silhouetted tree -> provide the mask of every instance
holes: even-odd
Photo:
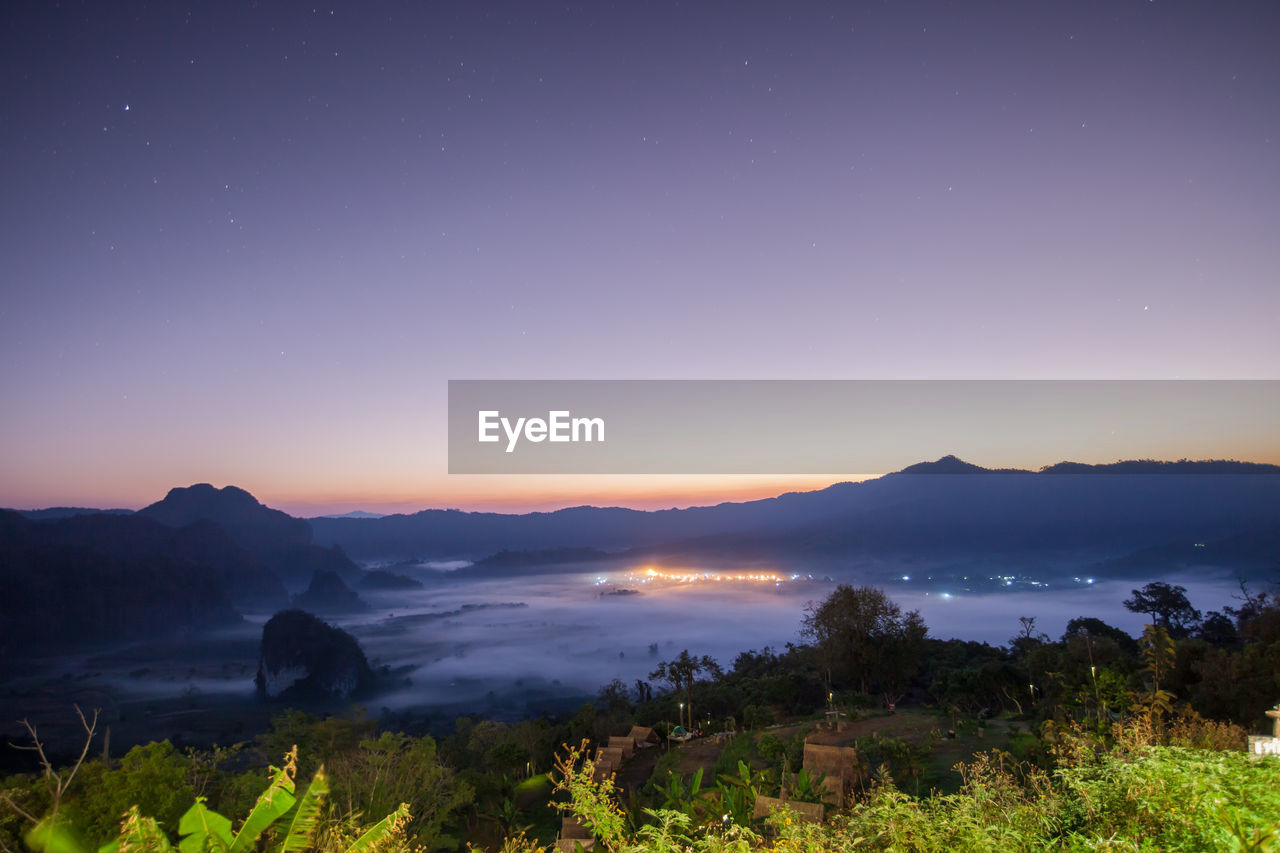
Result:
[[[1164,628],[1174,637],[1185,637],[1198,623],[1201,617],[1200,612],[1192,607],[1186,596],[1186,588],[1179,585],[1172,586],[1166,583],[1157,581],[1148,584],[1142,588],[1133,590],[1133,597],[1124,601],[1124,606],[1132,612],[1152,615],[1154,624]]]
[[[903,612],[882,590],[869,586],[856,588],[841,584],[820,604],[809,603],[802,626],[802,634],[816,645],[822,666],[826,669],[829,687],[836,673],[855,682],[865,694],[874,686],[890,694],[899,693],[918,669],[922,658],[927,629],[918,611]]]
[[[1138,650],[1138,643],[1130,634],[1099,619],[1092,617],[1078,617],[1069,621],[1061,639],[1067,642],[1071,637],[1081,634],[1087,634],[1094,638],[1107,638],[1115,642],[1120,649],[1131,655],[1136,654]]]
[[[682,694],[690,721],[692,720],[691,687],[699,674],[705,673],[717,678],[723,675],[722,669],[714,659],[705,655],[699,658],[691,656],[687,649],[682,651],[678,657],[671,661],[660,662],[655,670],[649,674],[649,678],[665,681],[672,685],[674,692]]]
[[[619,679],[615,678],[600,688],[597,697],[597,703],[606,713],[613,713],[627,710],[630,704],[629,697],[629,692],[626,684]]]
[[[1239,642],[1239,635],[1234,620],[1221,611],[1210,611],[1201,622],[1197,634],[1199,638],[1215,646],[1223,647],[1236,646]]]

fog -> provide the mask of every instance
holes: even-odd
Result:
[[[564,693],[569,690],[594,694],[601,685],[617,677],[629,685],[684,649],[714,657],[728,667],[740,651],[796,641],[805,602],[825,595],[834,585],[822,582],[740,583],[647,584],[637,594],[609,594],[639,585],[600,583],[599,572],[484,581],[454,581],[417,592],[396,594],[394,608],[340,624],[356,635],[372,660],[395,669],[413,667],[410,686],[379,698],[379,704],[394,708],[441,703],[451,705],[486,696],[487,691]]]
[[[728,669],[740,651],[797,642],[807,602],[820,601],[837,585],[833,578],[754,582],[637,583],[618,575],[617,565],[595,571],[478,581],[456,577],[427,589],[369,600],[377,609],[356,619],[336,621],[358,637],[374,665],[390,667],[409,681],[379,697],[376,704],[395,709],[440,705],[464,707],[469,703],[508,705],[532,698],[594,693],[614,677],[630,685],[685,648],[695,655],[710,655]],[[881,585],[904,610],[919,609],[932,636],[1004,644],[1020,631],[1019,616],[1036,617],[1036,629],[1057,639],[1070,619],[1089,615],[1139,635],[1146,617],[1126,611],[1122,603],[1142,581],[1106,581],[1084,577],[1042,581],[1012,580],[988,592],[966,592],[964,580],[951,584],[937,579],[901,580]],[[1231,603],[1239,588],[1230,576],[1201,576],[1167,579],[1184,585],[1193,604],[1205,611]],[[635,594],[607,594],[621,589],[636,590]]]
[[[456,571],[416,570],[428,583],[425,589],[362,595],[372,609],[354,616],[323,616],[356,636],[374,667],[387,674],[378,693],[366,701],[372,711],[420,712],[440,720],[467,713],[508,719],[574,708],[615,677],[630,686],[684,649],[717,659],[727,670],[739,652],[797,642],[806,603],[821,601],[839,582],[868,583],[865,570],[843,576],[793,579],[781,569],[782,581],[639,582],[615,565],[575,572],[478,581]],[[48,703],[88,705],[143,702],[149,722],[221,701],[251,704],[263,612],[234,627],[183,638],[29,661],[32,678],[14,680],[7,700],[17,715],[30,714],[33,697],[49,690]],[[1123,600],[1147,579],[1119,581],[1074,577],[1066,566],[1032,580],[985,566],[980,577],[970,565],[959,572],[915,563],[877,566],[877,582],[903,609],[919,609],[933,638],[957,638],[1005,644],[1020,631],[1019,616],[1036,617],[1036,629],[1057,639],[1071,618],[1090,615],[1137,635],[1146,618],[1123,609]],[[1233,603],[1240,590],[1232,576],[1201,574],[1163,579],[1186,586],[1193,605],[1205,611]]]

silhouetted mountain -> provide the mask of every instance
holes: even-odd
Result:
[[[309,518],[320,544],[340,544],[345,551],[359,558],[479,559],[505,549],[515,551],[569,547],[591,547],[610,551],[650,545],[711,533],[749,529],[778,531],[861,501],[864,495],[863,484],[841,482],[819,492],[793,493],[745,503],[725,503],[714,506],[652,511],[585,506],[519,515],[451,510],[426,510],[410,515],[397,514],[374,520]]]
[[[358,510],[340,514],[330,514],[321,517],[326,518],[344,518],[367,519],[373,519],[385,517],[385,514]]]
[[[1264,578],[1269,581],[1276,581],[1275,571],[1280,567],[1280,529],[1252,531],[1209,541],[1193,541],[1189,539],[1145,548],[1099,563],[1095,570],[1097,575],[1121,574],[1128,575],[1159,570],[1189,570],[1209,566],[1231,570],[1243,577]]]
[[[261,504],[248,492],[233,485],[220,489],[204,483],[171,489],[164,499],[139,510],[139,514],[151,517],[171,526],[180,526],[202,519],[216,521],[240,546],[254,552],[312,544],[312,535],[305,522]]]
[[[330,698],[349,698],[368,691],[373,686],[374,677],[363,651],[354,637],[347,632],[329,625],[310,613],[295,609],[276,613],[263,627],[259,666],[255,682],[260,696],[299,700],[320,700]]]
[[[1094,465],[1070,462],[1062,462],[1043,468],[1039,473],[1046,474],[1177,474],[1232,475],[1254,474],[1269,475],[1280,473],[1280,466],[1229,460],[1209,460],[1193,461],[1184,459],[1179,461],[1133,460]]]
[[[966,462],[953,455],[947,455],[935,461],[917,463],[900,470],[900,474],[1028,474],[1032,472],[1019,469],[989,469]]]
[[[257,557],[287,583],[298,585],[306,583],[317,570],[335,572],[350,584],[358,581],[361,571],[339,547],[324,548],[313,544],[312,528],[307,522],[261,504],[248,492],[233,486],[218,489],[208,484],[198,484],[189,487],[171,489],[164,499],[139,511],[139,515],[150,517],[171,526],[182,526],[203,520],[215,522],[224,529],[237,544]]]
[[[325,614],[338,614],[368,610],[368,605],[363,602],[356,593],[345,584],[339,575],[331,571],[317,571],[313,574],[310,584],[305,591],[294,596],[293,603],[294,607]]]
[[[78,515],[45,521],[32,521],[15,512],[0,511],[0,632],[0,658],[18,648],[132,640],[239,622],[231,601],[238,595],[282,598],[284,591],[258,561],[234,545],[222,530],[210,524],[174,530],[151,519],[132,515]]]
[[[320,541],[340,543],[353,553],[371,557],[465,558],[508,567],[546,564],[544,552],[556,549],[595,549],[638,557],[648,555],[687,556],[710,560],[807,559],[830,562],[880,555],[963,556],[1033,551],[1086,552],[1115,555],[1181,541],[1207,541],[1239,536],[1265,550],[1265,542],[1248,536],[1280,528],[1280,466],[1220,462],[1127,462],[1076,469],[1059,464],[1038,472],[984,469],[951,456],[876,479],[758,501],[654,512],[586,507],[520,515],[433,510],[372,520],[310,520]]]

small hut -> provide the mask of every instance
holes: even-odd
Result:
[[[633,726],[627,736],[631,739],[636,749],[642,749],[659,744],[659,738],[657,734],[651,727],[641,726]]]
[[[821,774],[825,777],[822,782],[824,803],[840,808],[858,780],[858,754],[856,748],[848,747],[828,746],[806,742],[804,746],[803,768],[812,776]]]
[[[629,736],[611,736],[608,740],[608,747],[621,749],[623,759],[629,759],[634,754],[635,748],[635,741]]]

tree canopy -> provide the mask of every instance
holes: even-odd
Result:
[[[1157,581],[1149,583],[1140,589],[1132,590],[1133,596],[1123,602],[1124,606],[1132,612],[1152,615],[1155,624],[1166,629],[1173,637],[1185,637],[1197,626],[1201,618],[1200,611],[1192,607],[1186,595],[1186,587]]]
[[[882,590],[871,586],[855,587],[840,584],[821,604],[809,603],[803,620],[802,635],[813,642],[827,674],[829,690],[840,682],[855,684],[864,694],[878,689],[888,695],[899,695],[920,665],[927,629],[918,611],[903,612]]]

